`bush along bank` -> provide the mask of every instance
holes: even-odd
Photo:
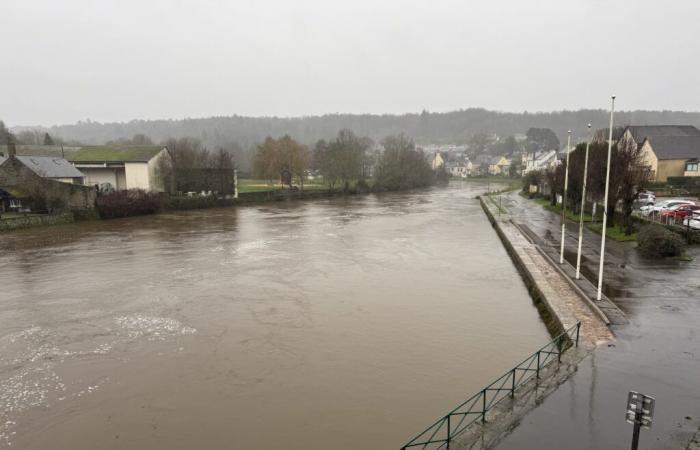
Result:
[[[653,224],[654,225],[646,225],[641,228],[638,234],[638,248],[642,254],[650,258],[671,257],[679,257],[683,255],[685,248],[685,241],[680,235],[661,226]]]
[[[109,219],[158,213],[162,208],[162,200],[159,194],[138,189],[129,189],[131,190],[116,191],[98,196],[96,200],[96,208],[101,219]]]

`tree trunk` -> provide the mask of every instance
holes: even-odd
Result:
[[[615,224],[615,213],[616,207],[614,203],[610,205],[608,205],[607,216],[607,228],[612,228]]]
[[[625,235],[628,236],[632,234],[633,230],[633,222],[631,217],[633,208],[632,207],[632,202],[624,202],[623,209],[623,224]]]

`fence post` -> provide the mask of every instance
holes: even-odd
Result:
[[[447,436],[446,449],[448,450],[450,449],[451,433],[451,424],[450,420],[451,416],[449,413],[446,417],[447,423]]]
[[[536,378],[539,379],[540,377],[540,352],[538,349],[537,355],[537,359],[536,374]]]
[[[562,337],[564,337],[560,335],[557,339],[557,343],[556,344],[558,352],[557,351],[558,363],[561,363],[562,345]]]
[[[486,390],[483,390],[482,393],[483,397],[482,410],[482,423],[485,423],[486,421]]]
[[[512,381],[511,394],[511,398],[514,398],[514,394],[516,381],[516,370],[515,367],[512,371]]]
[[[581,323],[579,321],[576,326],[577,326],[576,331],[576,336],[575,343],[576,347],[578,347],[579,341],[579,335]]]

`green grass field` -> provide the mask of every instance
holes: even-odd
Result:
[[[267,180],[257,179],[246,179],[242,178],[238,180],[238,187],[239,193],[259,192],[283,189],[287,187],[275,182],[273,185],[269,184]],[[304,184],[304,190],[325,190],[329,187],[321,180],[315,179],[313,180],[306,180]]]
[[[637,241],[637,233],[635,232],[630,235],[625,235],[624,230],[619,226],[615,226],[607,229],[606,232],[606,237],[607,237],[616,241],[625,242]],[[602,232],[602,223],[598,223],[594,224],[588,224],[587,228],[599,234],[603,233]]]
[[[616,241],[624,242],[637,241],[637,233],[635,232],[630,235],[625,235],[624,230],[618,226],[607,228],[605,236]],[[549,198],[540,198],[531,199],[531,200],[548,210],[561,214],[562,209],[560,205],[552,206]],[[588,213],[584,213],[584,222],[588,222],[586,226],[592,231],[593,231],[601,235],[602,225],[599,218],[597,223],[592,223],[594,218]],[[578,221],[580,217],[579,214],[567,209],[566,214],[567,218],[574,221]],[[527,198],[526,194],[521,193],[522,196]]]
[[[560,205],[552,206],[550,200],[547,198],[543,198],[539,198],[531,199],[531,200],[545,208],[549,210],[558,214],[561,214],[562,209]],[[580,217],[579,213],[573,211],[567,208],[565,215],[569,219],[575,221],[579,221]],[[584,222],[592,222],[593,218],[590,213],[585,212],[583,216]],[[521,193],[521,195],[527,198],[527,195]]]

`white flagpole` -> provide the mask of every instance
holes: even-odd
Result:
[[[565,228],[565,219],[566,201],[568,186],[569,159],[570,150],[571,130],[568,130],[567,142],[567,146],[566,151],[567,151],[566,162],[565,177],[564,186],[564,192],[562,200],[562,211],[561,222],[562,232],[561,241],[560,260],[560,264],[564,264]]]
[[[602,232],[599,272],[598,282],[597,299],[601,301],[602,295],[602,287],[603,275],[604,259],[605,243],[607,220],[608,205],[609,183],[612,143],[615,96],[612,96],[610,122],[607,157],[606,178],[603,215]]]
[[[580,272],[581,258],[583,234],[583,218],[585,209],[586,199],[587,175],[589,148],[591,136],[590,137],[591,124],[588,124],[589,138],[586,144],[582,191],[582,197],[580,215],[577,258],[576,273],[575,279],[580,279]]]

